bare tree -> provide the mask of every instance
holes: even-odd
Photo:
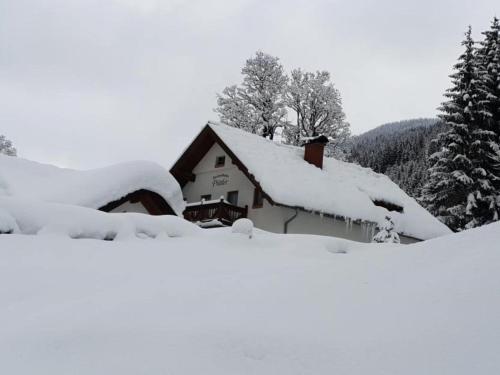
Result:
[[[278,58],[259,51],[254,57],[247,60],[242,72],[244,77],[241,86],[231,86],[224,89],[218,96],[216,112],[220,114],[220,119],[228,125],[244,129],[252,133],[259,134],[266,138],[273,139],[276,129],[285,125],[286,116],[285,95],[288,80]]]
[[[342,109],[341,99],[340,94],[333,84],[330,80],[330,74],[325,71],[317,71],[316,73],[304,72],[300,69],[294,69],[291,74],[291,78],[287,92],[287,105],[294,112],[295,118],[295,124],[289,124],[285,132],[285,137],[289,143],[298,144],[301,138],[308,137],[314,137],[320,135],[324,135],[334,140],[349,134],[349,125],[345,120],[345,115]]]
[[[250,104],[242,97],[241,92],[243,90],[235,85],[224,88],[222,95],[218,95],[218,101],[217,99],[218,107],[214,110],[219,113],[220,120],[224,123],[232,126],[238,128],[254,133],[258,131],[257,125],[258,121],[256,112]]]

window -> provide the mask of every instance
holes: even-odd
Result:
[[[206,194],[208,195],[202,195],[201,197],[201,201],[207,201],[211,200],[211,194]]]
[[[237,206],[238,200],[238,191],[231,191],[227,193],[227,201],[231,204]]]
[[[263,193],[261,189],[257,188],[255,188],[254,193],[253,204],[253,208],[259,208],[263,206]]]
[[[217,156],[216,159],[215,164],[215,168],[223,167],[225,164],[225,156]]]

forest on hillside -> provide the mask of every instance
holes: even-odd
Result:
[[[386,174],[408,194],[415,198],[420,198],[422,188],[425,183],[429,166],[428,156],[435,151],[431,141],[444,129],[443,123],[436,119],[420,118],[384,124],[360,135],[352,137],[349,161],[357,163],[364,167],[368,167],[379,173]]]
[[[453,72],[450,76],[451,86],[444,94],[445,100],[439,108],[439,118],[445,125],[436,122],[414,126],[410,123],[385,126],[357,138],[352,154],[352,160],[388,175],[412,196],[417,197],[427,210],[453,230],[458,231],[477,227],[500,220],[500,31],[500,20],[494,17],[488,30],[482,32],[482,38],[479,42],[473,39],[471,26],[467,29],[462,45],[463,50],[453,68]]]

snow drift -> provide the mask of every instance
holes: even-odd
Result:
[[[500,343],[500,281],[499,264],[500,222],[485,227],[411,245],[363,244],[327,237],[300,235],[277,235],[255,230],[251,240],[228,228],[198,231],[192,235],[156,241],[100,241],[89,239],[72,240],[61,236],[0,235],[0,373],[11,374],[264,374],[351,374],[460,375],[500,373],[498,350]]]
[[[82,171],[67,169],[0,154],[0,196],[12,196],[25,199],[68,204],[96,209],[136,191],[143,189],[156,193],[163,197],[177,215],[182,215],[184,208],[184,203],[180,186],[170,173],[156,163],[144,161],[138,161],[122,163],[98,169]]]
[[[0,233],[51,235],[57,235],[77,239],[88,238],[106,240],[118,240],[140,238],[155,238],[164,236],[175,237],[194,234],[202,229],[183,219],[173,215],[154,216],[137,213],[108,213],[84,207],[55,203],[51,203],[0,196]]]

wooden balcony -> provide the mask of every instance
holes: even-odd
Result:
[[[215,201],[197,202],[188,204],[183,214],[185,219],[189,221],[198,223],[202,226],[210,227],[223,226],[229,226],[238,219],[247,217],[248,206],[243,207],[235,206],[223,199]]]

